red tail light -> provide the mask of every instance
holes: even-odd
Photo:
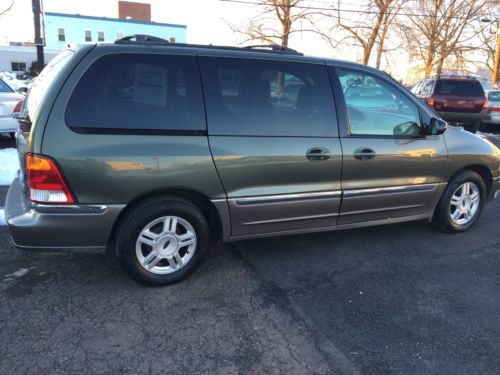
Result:
[[[431,95],[431,97],[427,98],[427,105],[431,107],[434,107],[435,103],[434,99]]]
[[[22,108],[23,102],[24,101],[18,101],[18,102],[15,107],[13,111],[13,113],[20,113]]]
[[[487,99],[485,99],[483,104],[483,108],[484,110],[488,109],[489,103]]]
[[[29,189],[31,201],[37,203],[76,203],[59,169],[53,160],[47,157],[39,155],[27,154],[25,164],[26,170],[27,182]]]
[[[493,107],[492,109],[491,107],[491,112],[500,112],[500,107]]]

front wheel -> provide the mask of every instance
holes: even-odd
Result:
[[[439,203],[432,222],[448,232],[456,233],[465,231],[472,227],[479,218],[483,208],[486,195],[486,190],[484,182],[479,174],[469,170],[461,172],[450,181]]]
[[[209,235],[208,226],[205,218],[199,209],[188,201],[175,197],[158,197],[147,201],[134,208],[129,212],[120,226],[116,243],[118,256],[123,267],[131,278],[140,283],[150,285],[167,285],[178,281],[186,277],[197,268],[203,259],[208,249]]]

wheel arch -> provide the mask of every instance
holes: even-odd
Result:
[[[112,245],[116,238],[117,232],[123,220],[132,209],[143,202],[152,198],[162,196],[172,196],[185,199],[197,207],[205,217],[209,226],[211,235],[218,239],[223,239],[223,233],[222,220],[219,211],[211,200],[205,195],[199,192],[193,190],[179,188],[181,189],[165,189],[152,191],[138,196],[131,200],[120,213],[114,223],[111,232],[108,242],[108,245]]]
[[[490,169],[486,166],[479,164],[470,164],[472,165],[465,166],[455,172],[449,179],[450,182],[454,177],[460,173],[465,170],[469,170],[475,172],[480,175],[483,180],[485,184],[486,190],[486,197],[489,197],[493,184],[493,176]]]

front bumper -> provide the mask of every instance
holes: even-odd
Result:
[[[10,186],[6,199],[5,216],[14,244],[21,249],[47,251],[63,251],[101,249],[105,249],[108,244],[114,224],[124,205],[111,205],[107,206],[99,205],[32,205],[25,195],[20,181],[17,177]]]
[[[500,176],[498,177],[496,177],[493,181],[492,191],[491,192],[490,199],[494,199],[495,198],[500,197]]]

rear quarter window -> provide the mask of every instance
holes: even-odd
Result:
[[[89,67],[75,88],[66,108],[66,121],[68,126],[77,131],[132,131],[136,132],[159,131],[202,131],[206,129],[200,79],[195,58],[190,56],[181,56],[138,54],[112,54],[100,58]]]
[[[14,90],[2,80],[0,78],[0,92],[3,93],[10,93],[14,92]]]
[[[436,85],[435,93],[441,95],[471,96],[484,96],[484,91],[481,85],[478,81],[462,80],[439,80]]]

